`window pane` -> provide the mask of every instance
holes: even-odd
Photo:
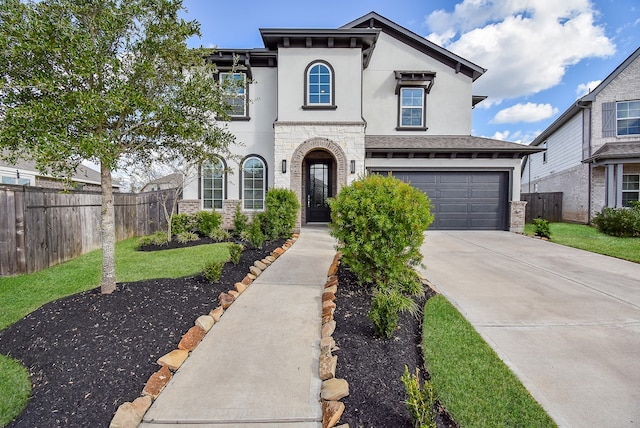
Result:
[[[244,171],[243,176],[243,203],[244,209],[253,210],[262,209],[262,206],[264,198],[264,191],[265,183],[264,179],[265,171],[265,165],[259,158],[249,158],[244,162],[243,167]]]
[[[203,209],[218,209],[222,208],[222,202],[224,198],[224,181],[223,177],[224,165],[220,159],[216,163],[208,162],[204,163],[202,169],[202,191]]]
[[[314,64],[309,70],[307,78],[307,97],[308,95],[307,104],[331,104],[332,100],[331,87],[332,76],[328,67],[322,64]]]

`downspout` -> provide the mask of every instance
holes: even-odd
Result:
[[[592,153],[592,133],[591,124],[592,120],[591,115],[592,111],[589,102],[589,104],[579,101],[576,101],[576,106],[584,110],[589,110],[589,119],[587,133],[588,150],[588,154],[587,158],[591,157]],[[592,193],[592,170],[593,166],[592,162],[588,162],[588,199],[587,224],[591,224]],[[582,120],[582,125],[583,131],[585,126],[585,115],[583,111]]]

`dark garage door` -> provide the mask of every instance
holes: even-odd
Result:
[[[432,212],[436,218],[429,229],[454,230],[506,230],[508,200],[507,199],[508,177],[506,172],[436,172],[414,171],[394,171],[393,175],[402,180],[409,183],[425,192],[431,200]]]

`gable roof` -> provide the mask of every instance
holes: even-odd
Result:
[[[606,143],[601,147],[590,157],[584,160],[583,163],[588,163],[592,162],[597,163],[605,163],[609,160],[622,159],[634,159],[640,162],[640,141],[634,142],[620,142]]]
[[[379,28],[385,33],[447,65],[453,69],[470,77],[474,81],[487,71],[487,70],[459,56],[415,33],[372,11],[369,13],[341,27],[343,29],[368,28]]]
[[[588,108],[595,99],[597,95],[623,71],[640,56],[640,47],[639,47],[595,88],[588,94],[580,98],[576,101],[566,110],[548,127],[531,142],[530,145],[539,145],[542,143],[551,135],[570,120],[575,115],[584,108]]]

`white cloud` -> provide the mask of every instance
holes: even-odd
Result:
[[[499,111],[490,122],[491,123],[499,124],[525,122],[530,123],[537,122],[549,118],[558,113],[558,109],[548,104],[520,103]]]
[[[486,138],[490,138],[505,141],[513,142],[519,144],[528,144],[536,138],[541,132],[541,130],[537,130],[532,132],[525,133],[518,131],[512,132],[508,130],[502,131],[497,131],[491,136],[483,136]]]
[[[577,98],[579,98],[589,93],[599,85],[602,81],[603,80],[598,80],[594,81],[590,81],[586,83],[580,84],[577,86],[576,91]]]
[[[604,27],[595,23],[597,13],[589,0],[564,0],[560,3],[546,0],[464,0],[455,6],[453,12],[438,10],[427,16],[426,21],[432,32],[427,39],[442,44],[447,49],[489,70],[474,85],[474,92],[490,96],[481,106],[488,108],[503,100],[534,94],[554,86],[561,82],[567,67],[574,65],[586,58],[611,56],[615,51],[614,43],[605,35]]]

